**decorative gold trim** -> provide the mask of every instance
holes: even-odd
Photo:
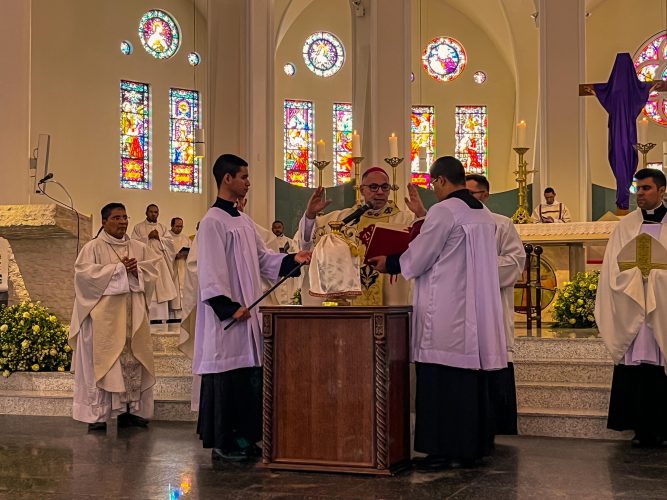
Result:
[[[638,268],[644,278],[648,278],[650,271],[653,269],[667,270],[667,264],[653,263],[652,260],[652,243],[653,237],[646,233],[643,233],[636,237],[636,252],[635,261],[622,262],[618,262],[619,269],[621,272],[635,268]]]
[[[273,407],[274,403],[273,384],[273,372],[274,344],[272,323],[273,317],[271,314],[263,314],[263,335],[264,339],[263,354],[263,435],[262,460],[264,464],[270,463],[272,455],[273,441]]]
[[[377,444],[376,449],[376,469],[386,469],[389,463],[388,434],[388,424],[387,420],[388,410],[388,364],[384,317],[383,315],[376,314],[373,316],[375,347],[375,420]]]

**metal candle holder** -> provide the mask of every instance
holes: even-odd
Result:
[[[404,158],[394,157],[390,157],[383,160],[392,167],[392,184],[391,189],[393,192],[393,198],[394,204],[397,204],[397,192],[399,188],[396,182],[396,168],[403,162]]]
[[[322,187],[323,179],[322,180],[323,171],[330,163],[330,161],[322,160],[317,160],[313,161],[314,166],[318,169],[318,187]]]
[[[529,148],[523,147],[517,147],[512,149],[518,154],[518,169],[513,172],[517,175],[516,180],[518,187],[518,207],[512,217],[512,221],[516,224],[524,224],[533,222],[527,203],[527,175],[536,171],[534,170],[527,170],[527,163],[524,158],[525,153],[529,150]]]
[[[657,144],[649,142],[650,143],[643,144],[641,143],[633,144],[633,148],[642,154],[642,164],[643,168],[647,168],[647,153],[654,148]]]
[[[360,165],[364,158],[365,157],[351,157],[352,160],[355,166],[355,170],[354,174],[355,178],[355,201],[358,206],[361,200],[360,187]]]

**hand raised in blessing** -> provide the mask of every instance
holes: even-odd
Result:
[[[310,198],[306,210],[306,217],[309,219],[314,219],[317,215],[320,212],[329,205],[333,201],[325,198],[325,189],[322,187],[318,187]]]

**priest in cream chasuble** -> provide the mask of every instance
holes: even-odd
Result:
[[[410,198],[405,200],[410,211],[402,211],[389,199],[391,188],[388,175],[382,168],[374,167],[366,171],[361,178],[361,194],[364,202],[372,207],[361,216],[357,224],[350,223],[358,248],[360,256],[360,265],[361,295],[352,300],[352,305],[368,306],[391,305],[406,305],[411,303],[409,283],[401,277],[391,280],[364,263],[365,252],[375,225],[380,222],[394,224],[399,228],[406,228],[414,222],[416,217],[425,217],[426,211],[415,186],[410,185],[408,189]],[[300,236],[299,247],[304,250],[311,250],[316,246],[323,235],[330,232],[329,222],[340,220],[353,213],[358,207],[354,207],[335,211],[322,215],[316,215],[332,202],[325,199],[324,188],[318,188],[310,199],[305,213],[300,222],[298,232]],[[303,305],[319,305],[323,299],[309,295],[310,285],[308,273],[304,273],[301,296]]]

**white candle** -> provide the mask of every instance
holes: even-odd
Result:
[[[649,141],[647,140],[648,132],[648,120],[645,116],[639,121],[638,128],[638,142],[641,144],[645,144]]]
[[[324,161],[325,159],[325,141],[321,139],[317,141],[316,146],[316,156],[318,161]]]
[[[525,120],[521,120],[517,125],[517,147],[526,147],[527,144],[526,141],[527,125]]]
[[[358,132],[355,130],[353,131],[352,140],[352,157],[361,157],[360,142],[360,135],[356,133]]]
[[[395,135],[395,133],[392,133],[390,137],[388,138],[389,144],[389,157],[394,158],[398,157],[398,150],[397,139],[398,139]]]
[[[667,141],[663,141],[663,157],[667,156]],[[663,165],[664,163],[664,158],[663,160]]]

